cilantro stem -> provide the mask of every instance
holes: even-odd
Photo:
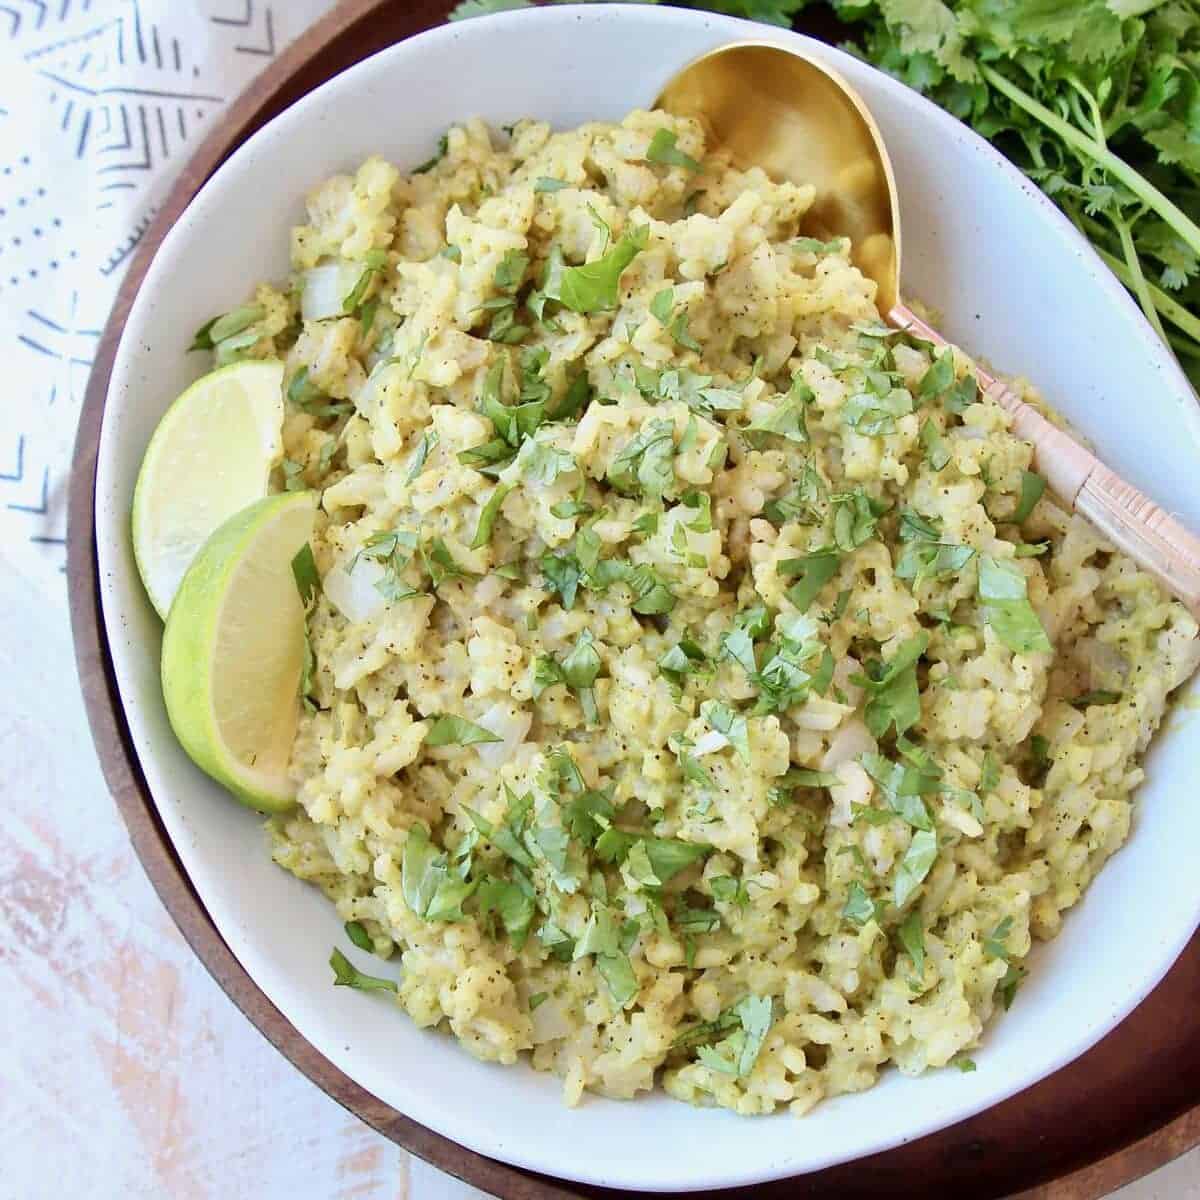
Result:
[[[979,69],[987,81],[1016,105],[1041,122],[1075,150],[1094,161],[1123,183],[1151,209],[1164,219],[1194,251],[1200,254],[1200,228],[1176,205],[1137,171],[1106,148],[1040,103],[990,65],[980,64]]]
[[[1158,312],[1185,333],[1196,343],[1200,344],[1200,320],[1166,292],[1151,282],[1146,281],[1146,288]],[[1071,213],[1076,224],[1090,239],[1096,252],[1122,283],[1133,289],[1133,278],[1125,262],[1105,250],[1096,240],[1096,236],[1103,233],[1103,227],[1097,222],[1071,209]],[[1192,345],[1190,353],[1200,352],[1200,348]],[[1167,338],[1174,346],[1178,339]]]
[[[1131,286],[1147,319],[1163,341],[1167,340],[1147,283],[1130,230],[1129,224],[1123,220],[1113,218],[1131,278]]]

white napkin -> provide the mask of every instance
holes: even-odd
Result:
[[[80,405],[98,338],[130,256],[177,173],[231,100],[303,29],[332,6],[333,0],[6,0],[0,4],[0,364],[0,563],[11,560],[56,604],[65,605],[64,574],[67,476]]]

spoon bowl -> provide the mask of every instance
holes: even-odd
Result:
[[[758,166],[774,179],[815,186],[818,192],[805,218],[804,233],[819,238],[850,237],[852,262],[878,285],[876,303],[884,316],[898,303],[901,247],[898,201],[893,171],[878,127],[862,99],[836,71],[805,56],[766,43],[746,42],[720,48],[693,61],[673,77],[656,101],[656,107],[697,120],[705,130],[709,145],[726,149],[738,170]]]
[[[760,167],[774,179],[812,185],[817,191],[803,231],[823,239],[850,237],[852,262],[877,285],[875,303],[884,321],[929,343],[940,353],[949,343],[927,322],[906,306],[900,296],[901,224],[895,179],[884,140],[865,102],[838,72],[802,53],[779,45],[752,41],[730,43],[691,61],[670,80],[655,102],[661,109],[697,120],[705,130],[710,148],[725,149],[736,168]],[[1200,541],[1174,518],[1099,461],[1091,452],[1021,399],[1002,381],[976,366],[975,372],[982,391],[1011,414],[1013,431],[1033,445],[1037,469],[1067,509],[1080,513],[1200,618]]]

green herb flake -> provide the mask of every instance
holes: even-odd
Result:
[[[638,226],[626,232],[610,250],[595,261],[579,266],[563,268],[557,284],[557,299],[568,308],[581,314],[616,309],[621,275],[637,255],[649,244],[649,227]]]
[[[749,764],[751,759],[746,718],[722,702],[715,700],[707,700],[700,705],[700,714],[713,730],[723,735],[744,762]]]
[[[448,132],[440,136],[435,152],[430,158],[413,169],[412,174],[425,174],[432,170],[446,155],[448,151]]]
[[[682,167],[691,172],[699,172],[702,164],[677,148],[677,134],[667,128],[660,128],[653,134],[645,156],[648,161],[664,165]]]
[[[502,739],[490,731],[461,717],[450,714],[435,714],[424,743],[428,747],[437,747],[449,745],[466,745],[493,743],[500,743]]]
[[[985,555],[980,557],[978,584],[978,593],[985,622],[990,626],[1002,643],[1015,653],[1022,654],[1052,651],[1052,646],[1042,625],[1027,597],[1027,585],[1025,577],[1019,569],[999,559]]]
[[[855,880],[850,885],[841,915],[853,924],[861,927],[873,920],[877,921],[879,917],[875,903],[870,897],[860,882]]]
[[[796,577],[798,581],[787,589],[787,597],[802,614],[806,612],[822,589],[836,575],[841,559],[840,553],[832,548],[814,552],[799,558],[780,560],[777,566],[777,572],[784,577]]]
[[[462,905],[474,890],[475,886],[457,877],[450,867],[448,855],[432,843],[425,828],[416,824],[410,829],[404,844],[401,865],[401,891],[406,904],[414,915],[431,922],[453,922],[465,920]]]
[[[364,991],[389,991],[394,993],[398,991],[398,986],[394,980],[372,976],[362,972],[353,966],[341,951],[335,948],[330,955],[329,964],[334,971],[334,986],[345,986]]]
[[[894,879],[893,899],[897,907],[902,907],[916,891],[929,873],[937,856],[937,839],[934,832],[927,830],[916,830],[896,872]]]
[[[303,605],[307,610],[319,586],[319,577],[310,543],[306,542],[291,560],[291,570]]]
[[[932,418],[926,418],[919,431],[919,438],[926,460],[934,471],[941,471],[950,461],[952,456],[943,434]]]
[[[535,193],[553,193],[564,189],[570,186],[567,182],[556,178],[542,176],[537,179],[534,184],[533,189]]]
[[[912,960],[915,971],[919,977],[923,977],[926,952],[923,920],[919,909],[914,908],[908,915],[898,928],[898,934],[901,944]]]
[[[1027,520],[1046,489],[1046,481],[1042,476],[1024,469],[1021,474],[1020,492],[1016,508],[1010,519],[1013,524],[1021,525]]]
[[[366,929],[361,922],[353,920],[345,923],[344,930],[348,938],[356,947],[367,952],[374,953],[373,943]]]
[[[1009,958],[1009,951],[1006,944],[1013,925],[1013,920],[1012,916],[1005,916],[983,941],[983,949],[986,956],[990,958],[999,959],[1007,962]]]

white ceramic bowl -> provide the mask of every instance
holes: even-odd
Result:
[[[164,408],[203,366],[184,352],[191,330],[242,298],[253,281],[287,276],[288,231],[310,186],[378,151],[401,165],[422,162],[447,124],[478,114],[497,127],[527,114],[567,127],[591,119],[618,119],[631,107],[648,104],[677,67],[719,43],[753,36],[795,45],[835,63],[872,105],[894,157],[905,222],[905,288],[944,312],[943,332],[1007,370],[1028,375],[1096,444],[1104,458],[1162,503],[1200,528],[1200,418],[1186,382],[1123,290],[1054,208],[979,138],[912,92],[844,54],[780,30],[662,6],[552,6],[442,27],[386,50],[319,88],[258,133],[217,172],[166,239],[139,294],[120,347],[104,417],[95,508],[103,608],[121,695],[138,755],[163,820],[200,896],[232,950],[278,1008],[323,1054],[370,1091],[414,1119],[483,1154],[554,1176],[617,1187],[678,1190],[747,1184],[809,1171],[889,1147],[968,1117],[1068,1063],[1111,1029],[1162,977],[1200,920],[1200,818],[1190,712],[1178,709],[1152,750],[1134,833],[1037,961],[1012,1010],[991,1025],[974,1074],[946,1070],[913,1080],[889,1070],[874,1090],[820,1104],[808,1117],[740,1118],[722,1110],[697,1110],[657,1094],[629,1103],[590,1098],[574,1111],[561,1107],[559,1080],[528,1068],[481,1065],[447,1036],[418,1030],[401,1011],[375,998],[330,986],[329,949],[346,941],[331,905],[270,862],[254,815],[235,804],[190,763],[169,730],[157,675],[161,626],[142,593],[130,549],[128,517],[137,464]]]

